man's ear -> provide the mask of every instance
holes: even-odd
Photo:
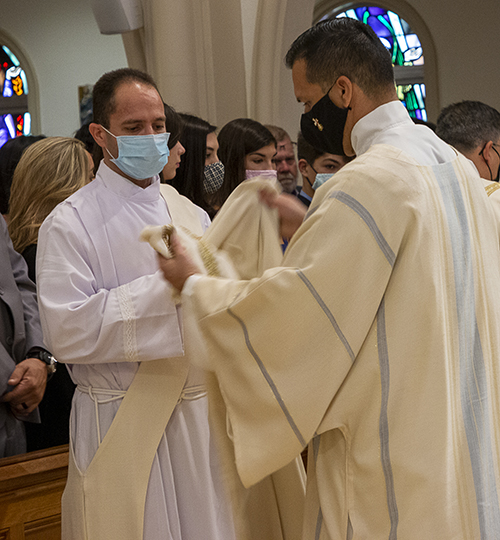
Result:
[[[337,99],[333,102],[338,106],[343,108],[347,108],[350,104],[352,99],[353,89],[353,84],[349,78],[342,75],[336,81],[330,95],[333,97],[334,92]],[[339,102],[336,101],[339,100]]]
[[[307,175],[308,172],[307,167],[309,166],[308,162],[304,159],[303,158],[298,160],[298,166],[300,173],[304,175],[305,174]]]
[[[99,124],[95,123],[91,123],[89,126],[89,130],[96,143],[102,148],[104,148],[107,146],[106,141],[106,133],[103,127]]]
[[[493,152],[492,147],[493,149],[493,141],[490,140],[485,144],[483,148],[482,155],[488,166],[492,165],[491,161],[493,157]]]

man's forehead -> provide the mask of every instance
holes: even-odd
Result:
[[[277,148],[277,153],[280,154],[293,154],[293,146],[290,138],[288,137],[280,141],[278,141]]]
[[[131,112],[138,107],[146,109],[150,109],[164,115],[164,108],[162,100],[157,90],[151,86],[132,81],[133,82],[125,82],[116,88],[114,95],[114,113],[125,114]]]

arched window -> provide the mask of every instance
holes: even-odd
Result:
[[[28,81],[24,70],[15,54],[5,45],[0,45],[0,147],[9,139],[22,135],[29,135],[31,132],[31,117],[28,107]]]
[[[363,6],[342,11],[338,8],[332,10],[321,18],[321,20],[334,16],[338,18],[343,17],[353,18],[369,25],[374,31],[391,54],[394,70],[398,97],[405,105],[411,117],[427,121],[426,98],[426,88],[424,82],[424,60],[423,49],[417,34],[413,32],[408,23],[393,11],[374,6]]]

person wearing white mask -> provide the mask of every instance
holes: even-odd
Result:
[[[153,540],[182,540],[186,539],[235,540],[234,527],[229,505],[218,468],[218,459],[209,430],[206,392],[202,372],[191,367],[185,356],[179,309],[173,301],[170,286],[161,278],[155,252],[138,240],[144,226],[174,223],[200,236],[209,225],[208,214],[167,186],[160,192],[159,174],[167,164],[170,152],[168,142],[178,140],[178,133],[168,133],[172,125],[154,81],[146,73],[126,68],[104,74],[93,88],[94,121],[89,130],[104,154],[94,181],[55,208],[40,228],[37,267],[39,302],[45,339],[56,356],[67,365],[77,389],[73,400],[70,433],[70,461],[68,479],[62,502],[62,539]]]

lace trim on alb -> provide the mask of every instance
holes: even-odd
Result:
[[[130,293],[129,285],[125,284],[117,288],[118,294],[118,299],[123,322],[123,330],[124,346],[126,361],[135,362],[139,362],[136,337],[136,316]]]

